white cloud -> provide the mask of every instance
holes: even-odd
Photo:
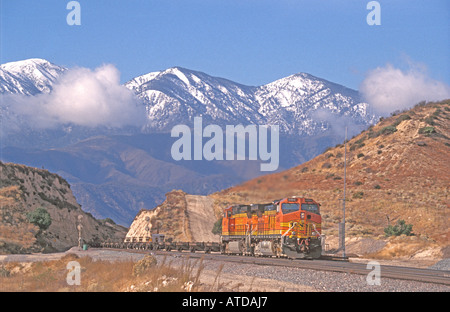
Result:
[[[385,116],[397,110],[401,110],[410,108],[419,102],[424,100],[429,101],[435,101],[450,98],[450,86],[442,82],[432,79],[427,75],[425,67],[420,65],[409,62],[409,70],[403,71],[388,64],[384,67],[379,67],[369,72],[360,87],[360,91],[367,102],[372,106],[375,113]]]
[[[66,71],[55,83],[51,92],[47,94],[40,94],[36,96],[11,95],[5,98],[10,104],[11,109],[17,114],[25,118],[32,126],[40,128],[51,128],[63,124],[72,124],[90,127],[102,126],[113,127],[122,127],[127,125],[142,126],[145,121],[145,108],[135,97],[132,92],[120,84],[120,72],[112,65],[104,65],[94,70],[83,68],[76,68]]]
[[[352,136],[359,133],[367,127],[363,124],[359,123],[355,119],[350,116],[340,115],[326,109],[318,109],[312,113],[311,117],[318,122],[322,122],[327,124],[330,128],[331,132],[335,135],[339,137],[345,138],[345,129],[347,128],[348,132],[348,136]]]

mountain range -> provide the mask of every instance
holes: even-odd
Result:
[[[194,116],[202,116],[204,120],[218,125],[237,124],[279,125],[281,132],[285,134],[304,135],[313,135],[330,130],[338,118],[348,118],[354,126],[364,127],[376,121],[376,116],[369,113],[369,105],[362,100],[359,92],[306,73],[295,74],[258,87],[246,86],[226,79],[210,76],[204,73],[178,67],[174,67],[163,71],[153,72],[132,79],[123,85],[139,98],[147,113],[147,122],[141,132],[169,132],[173,126],[180,124],[192,124]],[[31,96],[43,93],[50,93],[54,84],[60,76],[67,72],[67,68],[53,64],[43,59],[31,59],[0,65],[0,94],[18,94]],[[8,108],[8,103],[2,102],[2,109]]]
[[[368,104],[362,101],[358,92],[313,76],[305,73],[296,74],[259,87],[246,86],[221,78],[212,77],[203,73],[178,67],[174,67],[163,71],[150,73],[133,79],[124,85],[134,92],[146,105],[149,120],[147,127],[153,130],[168,131],[176,124],[191,124],[194,116],[201,116],[212,123],[220,125],[231,124],[250,124],[279,125],[281,132],[286,134],[303,135],[311,135],[323,132],[330,128],[334,118],[347,117],[351,119],[355,125],[366,125],[373,120],[374,116],[368,116]]]
[[[200,72],[178,67],[150,73],[132,79],[123,85],[146,111],[145,125],[120,127],[102,126],[90,127],[73,123],[63,123],[51,128],[36,128],[15,109],[15,97],[31,99],[42,94],[52,94],[55,85],[71,70],[42,59],[30,59],[17,62],[7,63],[0,66],[0,87],[2,123],[2,160],[46,168],[61,175],[73,185],[74,194],[85,210],[100,218],[111,217],[119,224],[128,225],[141,207],[149,209],[162,202],[165,193],[173,189],[181,189],[191,193],[206,194],[226,188],[262,174],[257,161],[174,161],[170,155],[170,148],[175,139],[170,136],[171,127],[182,124],[193,126],[193,117],[202,116],[204,124],[227,125],[278,125],[280,129],[280,170],[289,168],[304,162],[321,153],[326,148],[343,142],[344,126],[349,126],[350,133],[358,133],[378,119],[370,110],[357,91],[305,73],[298,73],[261,86],[247,86]]]

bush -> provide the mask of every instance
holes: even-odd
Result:
[[[0,269],[0,277],[9,277],[10,275],[10,271],[3,266],[1,266]]]
[[[436,131],[434,127],[431,127],[427,126],[429,127],[424,127],[419,129],[419,134],[429,135],[435,133],[436,133]]]
[[[435,116],[430,116],[426,117],[424,121],[431,126],[435,125]]]
[[[412,118],[407,114],[403,114],[405,115],[400,115],[397,119],[393,124],[392,126],[398,126],[401,122],[406,120],[410,120]]]
[[[392,236],[396,236],[405,235],[409,236],[413,235],[412,232],[412,225],[410,224],[406,224],[405,220],[398,220],[396,225],[394,226],[390,225],[384,229],[385,234],[387,237]]]
[[[352,197],[355,199],[359,199],[363,198],[364,194],[364,192],[360,191],[355,193],[354,193]]]
[[[150,268],[155,266],[157,265],[157,261],[155,257],[150,255],[146,255],[143,259],[139,260],[133,267],[133,275],[136,276],[142,275],[143,273],[147,272]]]
[[[391,134],[397,131],[396,127],[392,125],[391,126],[387,126],[383,128],[380,130],[380,134]]]
[[[38,226],[41,231],[48,229],[52,222],[51,217],[47,210],[46,209],[42,207],[38,207],[38,208],[33,211],[32,211],[27,214],[27,218],[29,222]]]
[[[221,235],[222,233],[222,219],[224,218],[221,218],[215,222],[212,230],[212,233],[217,235]]]

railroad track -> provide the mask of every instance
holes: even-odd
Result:
[[[142,253],[146,254],[151,253],[165,255],[194,258],[202,258],[206,260],[233,262],[247,264],[262,265],[277,266],[326,271],[354,274],[367,275],[373,270],[370,266],[368,269],[366,264],[335,260],[295,260],[279,258],[238,256],[234,255],[227,255],[216,253],[197,253],[170,251],[164,251],[160,250],[154,251],[130,249],[125,249],[126,251],[136,253]],[[380,278],[387,278],[416,281],[430,283],[441,284],[450,286],[450,271],[417,268],[385,265],[380,265]],[[124,249],[107,248],[111,249],[124,251]]]

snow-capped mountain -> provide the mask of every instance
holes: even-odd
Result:
[[[204,120],[218,124],[249,123],[260,124],[265,118],[258,113],[259,103],[255,102],[254,93],[256,88],[242,85],[222,78],[212,77],[203,73],[178,67],[174,67],[163,71],[150,73],[133,79],[125,84],[126,87],[135,92],[138,97],[142,99],[146,106],[149,120],[149,128],[153,130],[168,130],[176,124],[184,123],[190,124],[195,116],[202,116]]]
[[[262,115],[266,117],[268,124],[278,124],[282,132],[298,135],[312,135],[329,129],[336,123],[336,119],[345,119],[353,125],[365,126],[372,122],[374,117],[368,114],[368,104],[363,102],[358,92],[345,87],[311,75],[306,73],[299,73],[278,80],[268,84],[258,87],[255,93],[255,97],[260,106],[258,112]]]
[[[335,130],[335,126],[350,123],[355,129],[355,134],[375,121],[376,117],[368,112],[368,104],[363,102],[358,92],[306,73],[298,73],[261,86],[247,86],[225,79],[211,76],[204,73],[178,67],[174,67],[161,71],[153,72],[134,78],[123,85],[131,91],[141,100],[146,109],[148,122],[143,129],[136,129],[137,132],[151,133],[156,132],[169,132],[173,126],[181,124],[192,125],[194,116],[202,116],[204,124],[233,125],[242,124],[279,125],[281,133],[297,136],[309,136]],[[29,59],[22,61],[7,63],[0,66],[0,94],[6,95],[17,94],[31,96],[52,92],[52,86],[67,69],[42,59]],[[9,108],[12,104],[5,101],[0,106],[4,119],[21,120]],[[28,125],[20,125],[15,121],[5,125],[14,124],[14,128],[24,130]],[[60,131],[67,128],[75,129],[77,124],[61,125]],[[72,133],[92,133],[92,129],[84,130]],[[114,129],[115,134],[120,133],[120,129]],[[106,134],[103,128],[100,134]],[[72,142],[81,138],[72,138]],[[30,131],[26,131],[29,138]]]
[[[12,94],[35,95],[41,93],[48,93],[52,90],[52,86],[55,81],[63,72],[67,70],[66,68],[53,64],[46,60],[37,58],[20,61],[7,63],[0,65],[0,94]]]
[[[191,124],[194,116],[201,116],[209,122],[217,124],[278,124],[282,133],[298,135],[311,135],[327,130],[336,119],[343,118],[351,119],[353,124],[366,126],[373,121],[374,117],[368,114],[368,104],[361,100],[358,92],[305,73],[296,74],[259,87],[247,86],[236,83],[226,79],[213,77],[203,73],[178,67],[174,67],[163,71],[150,73],[133,79],[124,85],[132,91],[145,103],[149,119],[148,130],[168,130],[176,124]]]

